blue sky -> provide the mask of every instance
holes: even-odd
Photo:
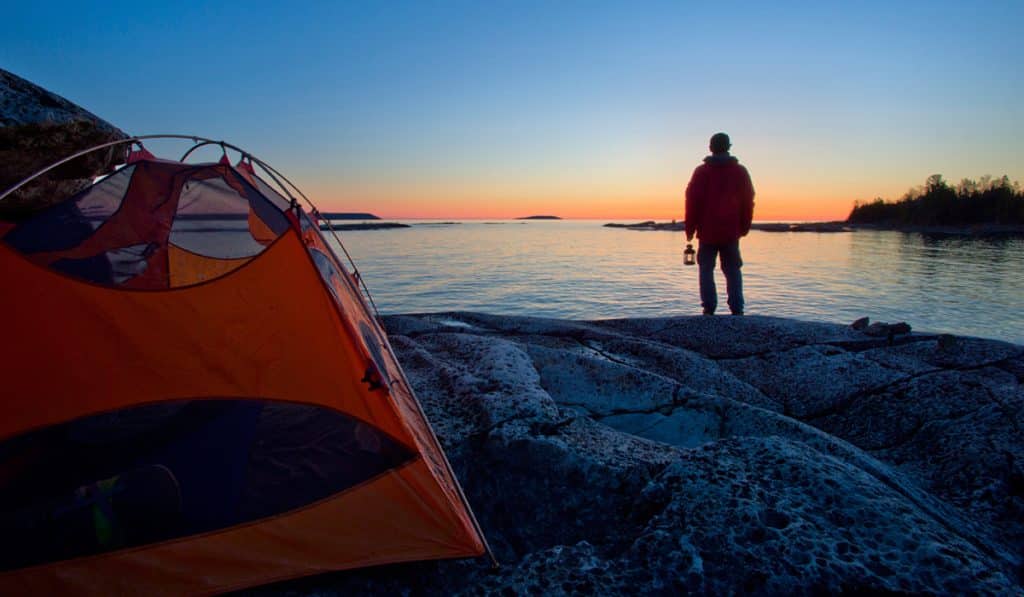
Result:
[[[633,2],[551,2],[535,3],[226,3],[23,3],[8,8],[0,30],[0,66],[71,99],[130,133],[181,132],[230,140],[274,164],[327,207],[405,216],[515,216],[530,208],[576,216],[672,217],[680,208],[680,193],[713,132],[724,129],[733,136],[734,150],[755,176],[759,215],[772,218],[844,217],[853,200],[898,195],[936,171],[952,179],[992,174],[1024,179],[1024,41],[1024,2],[735,3]]]

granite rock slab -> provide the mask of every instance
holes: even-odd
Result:
[[[764,317],[691,317],[594,321],[576,321],[466,313],[395,315],[384,319],[394,347],[445,448],[502,568],[491,571],[486,559],[408,564],[326,575],[261,589],[298,594],[612,595],[643,594],[797,594],[853,592],[1020,594],[1024,529],[1023,347],[982,339],[910,334],[896,340],[873,338],[847,326]]]

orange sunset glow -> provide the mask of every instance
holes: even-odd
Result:
[[[844,220],[857,200],[897,199],[935,173],[953,182],[990,175],[1024,180],[1024,124],[1019,33],[1014,2],[985,8],[941,2],[933,6],[885,6],[885,11],[830,4],[783,11],[765,6],[727,12],[711,5],[592,6],[442,8],[341,5],[295,11],[283,5],[240,11],[208,6],[209,18],[195,19],[156,8],[121,26],[72,3],[62,8],[60,23],[26,5],[3,40],[5,66],[99,114],[116,115],[116,125],[133,134],[163,132],[198,133],[231,141],[288,173],[324,211],[372,213],[384,218],[512,218],[538,214],[606,220],[682,219],[683,193],[692,171],[708,153],[708,137],[720,130],[732,136],[732,152],[750,172],[757,193],[755,220]],[[128,53],[78,32],[87,24],[98,30],[115,26],[138,31],[145,44]],[[173,29],[196,39],[221,39],[217,52],[165,33]],[[145,28],[143,22],[174,23],[173,28]]]
[[[440,183],[424,186],[394,183],[337,188],[329,185],[308,185],[306,192],[316,198],[325,210],[348,211],[370,211],[386,219],[506,219],[535,215],[555,215],[565,219],[662,220],[683,219],[684,193],[689,174],[688,170],[679,180],[659,185],[626,184],[620,188],[608,187],[572,189],[568,188],[550,189],[514,185],[490,186],[474,184]],[[811,184],[797,185],[768,178],[759,185],[754,171],[756,194],[755,219],[763,221],[829,221],[846,219],[855,202],[882,197],[896,198],[924,180],[873,185],[873,190],[864,189],[859,192],[838,186]]]

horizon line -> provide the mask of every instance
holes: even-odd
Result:
[[[686,221],[682,218],[670,218],[666,219],[656,218],[625,217],[621,218],[589,217],[564,217],[556,216],[552,218],[535,218],[527,216],[507,217],[482,217],[478,216],[466,217],[445,217],[441,216],[435,217],[407,217],[403,216],[391,217],[380,216],[375,214],[369,214],[375,216],[378,220],[361,220],[365,221],[411,220],[434,221],[438,220],[451,221],[490,221],[494,220],[517,221],[550,222],[554,221],[601,220],[607,221],[626,220],[635,221],[639,223],[651,221],[662,223]],[[846,222],[846,219],[760,219],[755,218],[752,222],[759,223],[813,223]],[[370,212],[330,212],[335,214],[366,213]]]

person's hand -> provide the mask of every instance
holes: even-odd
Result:
[[[687,242],[688,242],[692,241],[694,234],[690,232],[687,232],[686,234],[686,238]]]

